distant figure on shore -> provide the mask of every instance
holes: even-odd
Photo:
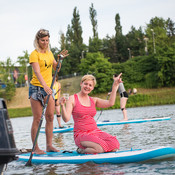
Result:
[[[137,89],[135,88],[133,88],[133,94],[136,94],[137,93]]]

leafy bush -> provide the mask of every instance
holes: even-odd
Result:
[[[5,85],[7,85],[5,91],[5,99],[8,101],[10,101],[15,94],[16,90],[15,85],[13,83],[9,82]]]
[[[98,52],[96,53],[87,53],[86,58],[82,59],[79,67],[83,75],[88,74],[92,74],[96,77],[97,83],[97,84],[92,92],[93,94],[107,92],[111,89],[112,84],[113,80],[112,79],[114,72],[114,71],[112,68],[112,62],[111,64],[108,60],[108,58],[104,58],[104,56],[102,53]]]
[[[127,102],[127,107],[140,106],[144,106],[148,102],[150,97],[148,96],[150,95],[142,94],[135,94],[137,95],[133,95],[129,96],[129,98]]]

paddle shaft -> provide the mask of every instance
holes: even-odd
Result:
[[[42,114],[38,128],[37,132],[33,145],[29,160],[27,162],[25,165],[25,166],[29,166],[33,165],[31,163],[35,148],[39,134],[43,120],[43,118],[44,118],[48,103],[50,97],[50,93],[47,97],[46,102],[43,109]],[[62,64],[63,57],[64,56],[60,55],[60,58],[58,63],[56,69],[52,82],[50,89],[51,88],[52,90],[54,83],[55,79],[58,71],[60,67],[61,62]]]
[[[55,94],[54,92],[54,96],[55,95],[62,89],[60,87]]]

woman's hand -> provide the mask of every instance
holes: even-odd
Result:
[[[61,97],[59,100],[59,103],[62,107],[66,102],[66,98],[65,97]]]
[[[45,92],[48,94],[46,95],[51,95],[52,93],[52,89],[46,85],[46,86],[43,87]]]
[[[55,59],[54,58],[53,65],[53,69],[56,70],[57,65],[58,67],[59,60],[61,57],[61,61],[59,67],[60,65],[58,72],[60,71],[62,59],[68,56],[69,54],[68,55],[68,50],[65,50],[65,49],[61,51],[59,55],[58,53],[58,59],[57,63]]]
[[[62,59],[68,56],[69,54],[68,55],[68,50],[65,50],[65,49],[61,51],[59,55],[58,53],[58,61],[60,58],[60,56],[64,57]]]
[[[122,73],[120,73],[116,78],[115,74],[113,77],[114,81],[113,85],[115,86],[120,85],[118,84],[123,82],[121,78]]]

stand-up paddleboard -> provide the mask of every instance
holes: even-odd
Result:
[[[69,126],[64,126],[64,128],[53,128],[53,133],[63,133],[71,131],[73,131],[73,127]],[[45,133],[45,128],[41,128],[40,131],[40,133]]]
[[[139,149],[135,150],[130,150],[114,152],[105,153],[93,154],[79,154],[75,151],[69,152],[64,151],[58,152],[47,152],[47,154],[42,155],[38,155],[34,154],[32,159],[32,163],[37,164],[56,164],[61,163],[76,164],[80,164],[88,162],[92,162],[100,164],[101,163],[113,163],[117,164],[128,163],[139,162],[151,160],[160,160],[170,158],[174,158],[175,156],[175,149],[172,147],[157,147],[159,148],[151,149],[147,149],[143,150]],[[30,153],[25,153],[27,154],[23,154],[19,155],[19,159],[17,160],[27,162],[30,156]]]
[[[170,117],[163,117],[161,118],[142,119],[133,120],[123,121],[109,121],[105,120],[107,121],[98,122],[97,125],[98,126],[113,125],[129,124],[136,123],[152,122],[157,121],[162,121],[169,120],[172,118]],[[55,128],[53,129],[53,133],[62,133],[66,132],[73,131],[73,127],[66,127],[66,126],[63,128]],[[45,128],[41,128],[40,132],[43,133],[45,133]]]
[[[168,117],[161,117],[163,118],[158,118],[144,119],[133,120],[123,121],[118,121],[114,122],[116,121],[112,122],[108,121],[98,122],[97,125],[98,126],[113,125],[129,124],[136,123],[140,123],[149,122],[160,121],[169,120],[172,118]]]

